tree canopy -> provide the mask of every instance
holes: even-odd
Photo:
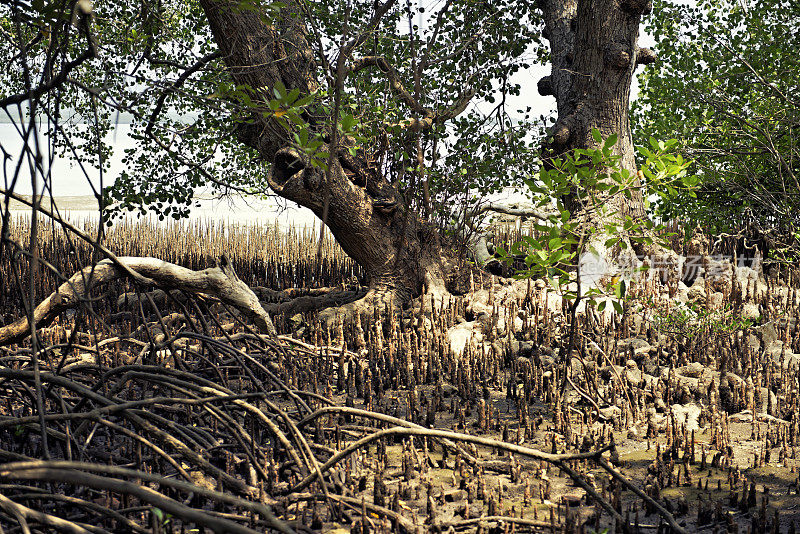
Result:
[[[661,215],[727,232],[754,226],[759,233],[781,240],[797,230],[800,210],[800,82],[797,50],[800,45],[800,4],[785,0],[749,1],[703,0],[694,5],[674,3],[658,0],[647,28],[655,38],[660,62],[640,76],[640,95],[634,107],[635,133],[642,144],[651,136],[677,138],[685,155],[694,161],[702,184],[695,196],[683,194],[660,206]]]
[[[137,145],[124,156],[125,169],[106,193],[104,203],[177,217],[187,214],[193,192],[209,184],[220,190],[267,194],[266,173],[270,162],[254,165],[255,153],[237,140],[236,131],[254,105],[250,88],[235,85],[224,71],[203,10],[197,1],[168,0],[155,3],[97,2],[85,24],[78,24],[78,7],[71,3],[5,5],[0,14],[7,44],[0,53],[9,64],[28,63],[29,69],[6,69],[0,75],[4,94],[21,93],[64,72],[66,81],[43,106],[50,119],[60,118],[52,139],[56,152],[85,162],[110,161],[106,135],[120,118],[128,120]],[[429,213],[452,215],[453,197],[466,198],[470,190],[497,191],[531,170],[531,124],[504,103],[507,96],[521,93],[513,75],[546,53],[541,47],[540,25],[530,2],[448,1],[442,6],[395,2],[360,44],[359,58],[381,58],[382,63],[364,64],[346,75],[341,94],[339,125],[365,149],[367,158],[381,163],[396,184],[424,183],[425,187],[400,188],[414,193],[408,201]],[[330,115],[334,104],[331,72],[326,70],[343,43],[368,27],[378,3],[303,1],[301,14],[309,29],[318,79],[324,82],[314,95],[294,95],[292,105],[301,96],[312,114]],[[469,100],[468,109],[411,134],[397,126],[429,109],[444,116]],[[85,49],[89,34],[95,45],[94,58],[69,66]],[[238,10],[261,9],[261,4],[240,1]],[[267,16],[276,15],[284,3],[268,3]],[[269,92],[268,98],[286,103],[287,94]],[[42,80],[26,79],[26,72],[44,72]]]

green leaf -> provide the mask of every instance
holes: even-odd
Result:
[[[283,83],[278,79],[273,86],[273,93],[278,100],[284,100],[286,93],[286,89]]]
[[[298,108],[304,108],[313,102],[316,96],[312,93],[301,98],[294,102],[294,106]]]
[[[341,123],[341,127],[344,132],[350,132],[353,128],[356,123],[355,117],[351,114],[345,114],[342,118]]]
[[[618,299],[619,298],[623,298],[626,294],[626,284],[625,280],[620,280],[615,289],[615,293]]]

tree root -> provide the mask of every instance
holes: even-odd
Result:
[[[583,453],[551,454],[506,440],[422,427],[389,415],[345,406],[312,407],[301,403],[291,410],[291,402],[299,392],[272,373],[270,364],[290,366],[299,359],[319,354],[303,342],[279,347],[280,338],[248,333],[218,340],[193,332],[179,332],[175,337],[191,338],[206,344],[206,366],[199,374],[158,366],[128,365],[110,368],[93,363],[76,365],[67,376],[44,372],[41,377],[55,397],[66,399],[68,410],[44,414],[48,434],[57,442],[68,444],[84,458],[102,458],[88,445],[105,435],[101,427],[113,428],[118,443],[142,443],[145,447],[119,447],[114,463],[160,466],[161,474],[141,472],[112,465],[63,461],[42,462],[24,458],[24,463],[0,464],[0,482],[33,483],[32,488],[63,482],[127,496],[134,505],[157,507],[183,523],[236,532],[291,528],[275,517],[294,515],[292,502],[312,501],[301,510],[316,515],[317,501],[328,501],[328,511],[347,509],[347,522],[379,517],[392,521],[399,530],[415,531],[415,524],[400,510],[369,502],[363,495],[341,495],[340,476],[344,465],[380,440],[387,444],[413,436],[437,440],[478,473],[500,463],[526,468],[547,463],[562,471],[619,525],[626,520],[587,478],[582,463],[594,464],[616,477],[625,478],[602,457],[614,444]],[[383,429],[361,426],[343,429],[334,448],[311,444],[311,437],[337,431],[317,418],[339,414],[376,421],[375,426],[390,425]],[[23,391],[34,381],[32,371],[0,367],[0,384]],[[0,417],[0,433],[20,429],[36,432],[40,423],[37,415]],[[118,503],[73,501],[70,506],[113,520],[112,514],[128,509]],[[431,526],[467,528],[480,521],[470,516],[439,522],[432,515]],[[505,519],[501,512],[482,521],[538,527],[536,520]],[[485,456],[488,451],[501,451],[534,461],[527,465],[502,456]],[[5,496],[19,503],[31,491],[21,486]],[[620,478],[620,484],[652,504],[630,480]],[[424,462],[412,444],[413,467],[419,466],[422,477]],[[663,507],[653,506],[674,529],[675,520]],[[241,369],[239,375],[214,375],[218,368]],[[22,460],[0,450],[0,460]],[[173,456],[178,466],[163,457],[162,451]],[[215,513],[228,505],[233,513]],[[83,524],[77,525],[91,532],[101,532]],[[107,342],[97,352],[112,350]],[[197,502],[182,501],[190,493]],[[270,448],[281,452],[274,461]],[[295,352],[289,360],[284,350]],[[273,513],[260,507],[270,504]],[[31,516],[28,521],[44,524]]]
[[[327,406],[319,409],[307,416],[296,425],[301,427],[320,416],[329,413],[334,413],[349,414],[368,418],[410,428],[424,428],[419,425],[401,419],[378,413],[354,408],[338,406]],[[470,464],[475,465],[479,463],[479,460],[448,439],[443,439],[439,440],[446,446],[458,454],[461,454]]]
[[[27,521],[29,519],[54,529],[75,534],[95,534],[99,532],[108,532],[104,529],[99,529],[95,527],[90,530],[76,523],[38,511],[29,508],[14,502],[0,494],[0,509],[1,509],[16,519],[24,532],[29,532]]]
[[[194,271],[154,258],[123,257],[116,259],[124,268],[106,259],[95,265],[87,267],[75,274],[35,308],[33,315],[36,327],[49,325],[60,313],[77,306],[87,299],[91,290],[125,276],[128,269],[166,290],[178,289],[201,295],[211,296],[242,311],[264,333],[271,335],[276,333],[270,317],[264,309],[253,291],[239,279],[228,259],[222,255],[216,267],[200,271]],[[0,345],[20,342],[30,335],[30,326],[26,316],[0,329]]]
[[[522,456],[544,461],[561,469],[579,486],[583,489],[619,522],[623,522],[623,517],[578,473],[567,463],[576,460],[592,460],[639,497],[649,502],[677,533],[685,534],[685,529],[679,526],[672,515],[662,506],[644,493],[603,459],[602,454],[613,448],[613,444],[594,451],[583,453],[561,454],[551,454],[534,449],[494,439],[442,430],[403,426],[384,429],[375,432],[364,437],[338,452],[322,465],[321,472],[326,472],[341,461],[362,448],[379,439],[389,436],[418,436],[440,438],[453,442],[458,441],[496,448]],[[300,492],[315,480],[317,474],[313,472],[292,488],[291,492]],[[314,413],[305,419],[309,420],[318,414]],[[319,413],[330,410],[322,409]]]
[[[494,439],[442,430],[411,427],[393,427],[374,432],[357,441],[340,451],[325,462],[321,469],[323,473],[327,471],[342,460],[364,447],[375,441],[388,436],[418,436],[448,439],[452,441],[460,441],[485,446],[492,447],[522,456],[544,461],[557,465],[561,462],[572,460],[598,459],[609,447],[586,453],[562,454],[551,454],[534,449]],[[291,492],[303,491],[315,480],[316,474],[310,474],[291,489]]]
[[[191,508],[160,493],[147,487],[114,478],[95,475],[83,472],[77,469],[97,469],[97,465],[74,462],[60,461],[45,462],[38,461],[2,465],[0,469],[0,478],[11,480],[36,480],[77,484],[99,490],[112,491],[119,494],[128,494],[177,517],[211,529],[216,532],[225,532],[245,534],[255,534],[256,531],[223,518],[218,518],[203,511]],[[289,534],[295,532],[278,520],[265,505],[236,499],[236,505],[254,508],[267,519],[271,527],[281,532]],[[113,470],[116,475],[131,476],[143,479],[155,477],[160,484],[177,485],[164,477],[156,477],[132,470],[118,468]],[[221,501],[230,500],[230,496],[215,492],[205,491]],[[189,484],[180,487],[192,492],[203,492],[202,488]],[[91,532],[84,529],[71,532]]]
[[[627,488],[649,504],[666,520],[674,532],[681,534],[686,534],[686,530],[679,525],[671,514],[660,504],[637,487],[602,458],[597,458],[597,464],[610,474],[613,478],[617,480]]]
[[[360,298],[334,308],[328,308],[324,310],[319,314],[319,318],[322,323],[328,325],[332,325],[340,320],[343,322],[354,322],[357,318],[367,321],[377,313],[382,316],[387,312],[398,312],[402,304],[401,299],[396,296],[395,292],[390,289],[383,289],[371,288]]]
[[[291,316],[296,314],[342,307],[364,298],[368,294],[366,289],[345,290],[325,288],[324,291],[308,290],[308,294],[296,296],[287,301],[263,304],[264,309],[271,315],[281,314]],[[288,290],[284,292],[273,292],[276,293],[287,294],[297,293],[297,290]],[[264,288],[260,288],[259,295],[264,294]]]

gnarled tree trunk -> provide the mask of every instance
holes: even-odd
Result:
[[[363,267],[371,293],[389,294],[401,302],[430,289],[443,289],[450,265],[444,260],[437,233],[410,211],[392,185],[362,158],[354,157],[344,148],[348,141],[334,142],[332,164],[327,173],[310,164],[306,155],[291,146],[289,134],[277,123],[267,105],[277,82],[306,95],[318,89],[317,70],[302,9],[289,1],[272,23],[258,9],[239,7],[235,0],[200,0],[233,82],[252,88],[252,100],[262,106],[248,109],[239,129],[240,139],[258,152],[259,156],[272,164],[268,183],[277,194],[312,210],[327,225],[342,248]],[[654,60],[651,52],[637,48],[638,29],[642,13],[651,9],[648,0],[540,0],[552,51],[553,73],[539,82],[539,91],[557,97],[559,119],[552,132],[552,150],[557,154],[573,149],[593,147],[592,129],[596,127],[605,138],[614,133],[620,137],[615,149],[622,157],[622,166],[637,176],[628,116],[630,85],[636,65]],[[606,203],[614,217],[643,217],[644,211],[641,192],[635,191],[630,200],[619,194]],[[592,234],[593,246],[611,262],[616,261],[613,251],[603,250],[606,236],[599,232]],[[333,138],[328,118],[308,117],[311,127]],[[583,216],[587,225],[602,227],[604,223],[590,209]],[[390,76],[390,67],[374,64]],[[463,109],[468,98],[453,108]]]
[[[241,141],[256,150],[262,159],[272,163],[268,184],[277,194],[310,209],[323,220],[345,252],[364,269],[371,296],[378,294],[401,303],[428,290],[443,289],[448,266],[442,255],[438,234],[407,208],[393,186],[364,160],[353,156],[345,149],[346,139],[339,143],[328,174],[310,164],[306,155],[291,146],[289,135],[275,120],[267,107],[275,83],[280,82],[289,90],[298,89],[303,96],[318,89],[317,71],[304,20],[296,4],[289,2],[272,23],[258,10],[240,8],[235,0],[200,0],[214,37],[223,55],[228,70],[235,83],[252,88],[254,101],[264,105],[247,111],[248,123],[242,122],[239,131]],[[329,118],[305,117],[318,132],[330,132]]]
[[[639,48],[637,44],[639,27],[642,15],[650,12],[652,5],[651,0],[540,0],[545,22],[545,36],[550,42],[552,61],[552,74],[538,81],[539,94],[556,96],[558,119],[551,132],[552,140],[550,148],[557,155],[576,148],[593,148],[596,144],[592,136],[592,128],[598,129],[603,138],[617,133],[618,141],[613,150],[621,157],[621,167],[637,177],[637,171],[628,115],[631,81],[637,65],[650,63],[656,59],[652,50]],[[635,188],[630,199],[621,194],[608,200],[608,214],[620,221],[625,215],[639,220],[645,213],[641,190]],[[608,250],[604,244],[608,236],[599,231],[592,235],[590,244],[610,265],[617,260],[617,251]],[[608,221],[598,220],[597,212],[582,214],[575,210],[573,216],[585,216],[585,223],[597,228]]]

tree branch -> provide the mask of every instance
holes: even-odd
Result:
[[[359,45],[363,43],[378,24],[391,7],[395,4],[396,0],[387,0],[384,4],[380,5],[376,10],[371,20],[360,34],[347,43],[343,48],[340,54],[345,61]]]
[[[480,206],[472,213],[473,217],[489,212],[494,212],[519,217],[526,217],[535,218],[542,221],[549,221],[549,217],[557,212],[544,212],[531,208],[522,208],[490,202]]]
[[[347,68],[347,75],[351,74],[373,66],[378,68],[387,76],[392,92],[396,95],[404,102],[415,112],[425,116],[429,115],[431,111],[422,106],[404,86],[400,80],[395,69],[391,66],[385,58],[378,56],[366,56],[357,60]]]
[[[215,59],[222,57],[222,52],[218,50],[201,58],[194,64],[185,70],[181,74],[169,88],[162,92],[148,120],[148,124],[145,130],[145,135],[150,135],[156,119],[162,110],[168,95],[181,86],[193,74]]]
[[[95,42],[90,30],[89,21],[91,14],[91,4],[87,2],[77,2],[75,6],[81,21],[81,25],[86,33],[87,45],[87,49],[77,57],[71,61],[67,62],[60,72],[48,82],[42,84],[24,93],[14,94],[0,100],[0,108],[6,108],[10,106],[20,104],[26,101],[35,99],[66,82],[70,72],[84,62],[96,56],[97,51]]]

